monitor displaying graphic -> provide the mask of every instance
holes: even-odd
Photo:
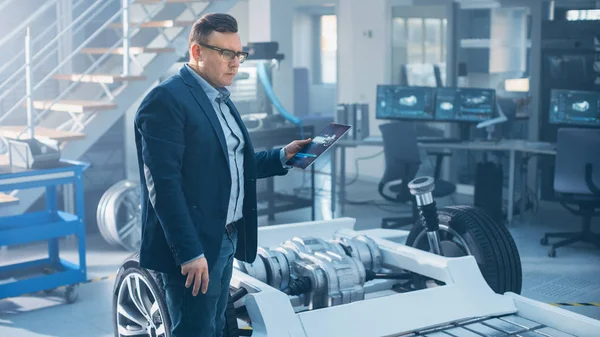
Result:
[[[455,116],[455,112],[458,106],[458,103],[456,97],[456,89],[452,88],[438,88],[436,97],[435,106],[435,119],[442,121],[450,121],[454,120]]]
[[[424,120],[434,120],[434,113],[435,88],[425,87],[410,87],[394,85],[377,85],[376,119],[385,119]]]
[[[600,127],[600,92],[585,91],[563,90],[553,89],[551,92],[550,101],[549,122],[552,124],[561,124],[587,126],[593,126]]]
[[[320,156],[324,153],[336,142],[344,136],[349,130],[351,126],[334,123],[331,123],[323,129],[319,134],[312,139],[310,143],[304,146],[296,155],[286,162],[287,165],[303,169],[307,168]]]
[[[435,103],[435,119],[438,121],[445,121],[468,122],[478,123],[484,121],[494,118],[495,106],[495,90],[491,89],[469,88],[438,88]]]

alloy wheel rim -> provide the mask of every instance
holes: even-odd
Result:
[[[157,296],[149,285],[146,279],[140,274],[134,272],[125,276],[120,285],[118,293],[116,307],[116,317],[118,337],[135,336],[166,337],[166,329],[163,318],[166,313],[162,312],[159,306]]]

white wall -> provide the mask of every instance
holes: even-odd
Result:
[[[243,45],[247,45],[249,38],[249,16],[248,12],[249,4],[249,0],[238,0],[234,7],[227,13],[233,16],[237,20],[238,24],[238,31]]]
[[[299,11],[294,12],[293,25],[293,67],[297,68],[301,67],[311,69],[313,48],[312,39],[313,33],[312,20],[310,14]]]
[[[388,10],[387,0],[373,0],[369,1],[357,0],[343,0],[338,3],[337,9],[338,31],[338,72],[337,83],[338,103],[368,103],[370,115],[370,135],[380,135],[378,126],[380,122],[375,119],[376,84],[386,84],[391,79],[387,72],[390,52],[389,25],[391,15]],[[383,155],[375,158],[359,162],[359,170],[361,178],[372,181],[379,181],[383,174],[384,166]],[[381,152],[382,148],[365,148],[347,149],[347,155],[346,170],[349,178],[355,174],[355,158],[362,157]]]
[[[273,73],[273,86],[275,93],[283,106],[287,109],[293,109],[293,75],[292,30],[294,8],[294,4],[288,1],[274,0],[249,0],[248,4],[249,26],[249,42],[267,42],[274,41],[278,42],[279,48],[279,52],[285,55],[285,59],[280,64],[279,69],[274,69]]]

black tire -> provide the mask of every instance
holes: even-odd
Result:
[[[522,270],[520,258],[516,245],[510,233],[506,227],[496,221],[483,210],[469,206],[450,206],[438,210],[438,217],[440,225],[444,225],[455,231],[466,243],[469,250],[476,260],[484,278],[493,291],[500,294],[507,292],[513,292],[520,295],[522,284]],[[406,245],[429,251],[429,245],[425,236],[416,243],[415,241],[421,232],[426,229],[420,219],[412,228],[407,238]],[[440,231],[440,240],[447,245],[452,244],[450,235]],[[462,249],[463,255],[467,255],[466,250]],[[455,254],[452,256],[459,256],[462,254]]]
[[[171,321],[168,312],[162,278],[160,273],[140,267],[139,264],[139,254],[136,253],[126,259],[120,268],[115,279],[115,283],[113,291],[113,327],[115,337],[120,337],[118,332],[117,311],[117,304],[120,287],[126,276],[135,273],[141,276],[146,282],[155,296],[158,303],[160,319],[165,329],[164,337],[171,337],[170,329],[171,327]],[[238,326],[235,310],[233,306],[233,302],[230,296],[226,314],[226,322],[223,335],[225,337],[239,337]]]

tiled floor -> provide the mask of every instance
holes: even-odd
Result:
[[[523,295],[545,302],[600,302],[600,251],[583,244],[578,244],[557,250],[557,258],[548,258],[546,247],[540,246],[539,240],[545,231],[578,230],[579,220],[558,205],[542,202],[536,215],[527,214],[523,220],[508,227],[517,242],[523,265],[524,279]],[[113,336],[111,310],[113,278],[80,285],[79,298],[74,304],[63,304],[61,289],[49,295],[40,294],[0,300],[0,337],[70,336],[99,337]],[[87,249],[88,275],[90,279],[114,275],[121,262],[129,253],[106,244],[97,233],[87,236]],[[378,205],[367,204],[347,206],[345,216],[356,217],[359,229],[378,227],[382,216],[390,216],[395,211],[405,211],[403,207],[392,205]],[[44,245],[0,251],[0,264],[7,264],[17,259],[43,255],[46,249]],[[347,189],[351,200],[362,200],[373,199],[379,204],[384,204],[376,193],[376,184],[358,181]],[[317,182],[321,197],[317,203],[317,218],[330,218],[327,194],[329,185],[323,176],[319,174]],[[277,215],[276,223],[286,223],[309,220],[310,210],[298,210]],[[569,310],[600,319],[600,307],[565,307]],[[66,240],[60,243],[68,258],[75,258],[75,240]],[[300,173],[283,178],[299,186],[301,180]],[[455,203],[469,203],[468,199],[456,196]],[[437,200],[440,205],[449,204],[451,200]],[[595,228],[600,230],[600,224],[596,218]],[[260,218],[261,224],[267,224],[266,219]]]

